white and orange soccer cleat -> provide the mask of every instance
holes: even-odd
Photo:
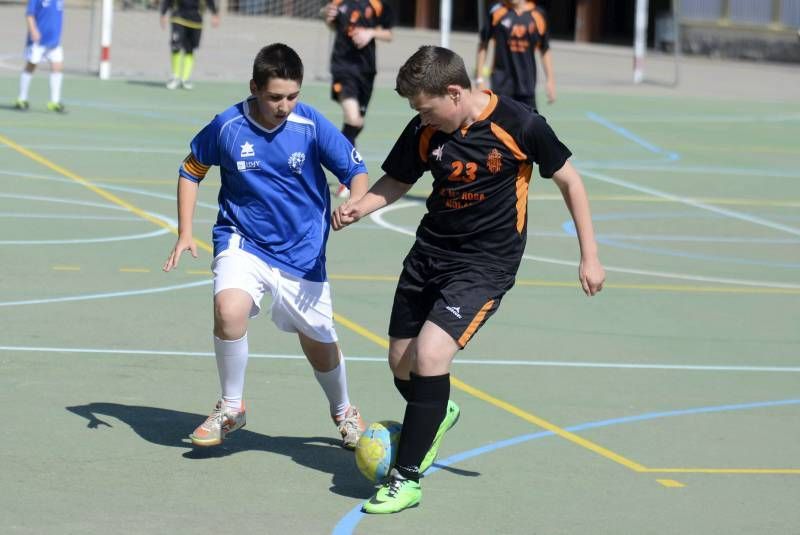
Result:
[[[354,450],[359,439],[365,430],[366,425],[362,418],[358,409],[356,406],[350,405],[343,415],[332,417],[342,437],[342,447],[350,450]]]
[[[221,444],[228,434],[245,426],[246,421],[245,414],[246,414],[244,401],[242,403],[239,412],[234,412],[225,406],[223,400],[219,400],[214,410],[204,422],[196,428],[189,437],[194,446],[207,447]]]

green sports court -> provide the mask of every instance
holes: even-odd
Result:
[[[18,82],[13,43],[4,39],[0,89],[0,243],[0,400],[7,409],[0,458],[0,533],[165,533],[372,534],[435,533],[570,535],[797,534],[800,526],[800,98],[767,86],[800,82],[796,68],[753,66],[764,88],[714,95],[684,89],[703,85],[693,78],[676,88],[654,82],[639,89],[609,79],[584,83],[566,62],[558,102],[541,111],[571,151],[590,194],[601,259],[608,273],[603,292],[590,300],[577,283],[577,240],[557,187],[534,174],[529,200],[528,246],[517,281],[495,316],[454,361],[451,397],[462,406],[460,422],[445,437],[438,461],[422,480],[423,503],[398,515],[364,517],[358,507],[374,490],[355,467],[352,453],[341,449],[322,394],[294,336],[279,332],[264,313],[249,326],[251,357],[247,377],[248,424],[217,448],[194,450],[186,437],[213,407],[219,389],[211,339],[210,230],[216,216],[217,170],[202,183],[194,224],[201,257],[184,256],[173,273],[159,269],[175,242],[177,169],[192,137],[215,114],[245,96],[247,78],[210,75],[191,92],[167,92],[157,71],[107,80],[69,71],[63,89],[69,113],[60,117],[46,111],[46,74],[34,78],[30,112],[11,110]],[[368,421],[402,420],[403,407],[386,364],[387,326],[396,280],[431,186],[424,177],[405,199],[343,231],[330,234],[327,267],[333,287],[338,334],[347,362],[351,396]],[[375,180],[383,159],[413,112],[385,80],[376,90],[359,147]],[[341,113],[324,83],[311,76],[302,97],[338,124]],[[742,73],[743,65],[692,61],[684,72]],[[590,64],[593,51],[564,50]],[[212,53],[197,62],[212,70]],[[242,51],[246,64],[258,48]]]

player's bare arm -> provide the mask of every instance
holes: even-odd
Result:
[[[196,204],[198,188],[199,184],[179,176],[178,187],[178,238],[174,246],[162,268],[167,273],[178,266],[179,260],[182,253],[188,250],[194,258],[198,258],[197,251],[197,246],[193,236],[193,217]]]
[[[549,105],[550,104],[554,103],[556,99],[556,92],[555,79],[551,52],[549,49],[541,55],[542,65],[546,79],[546,93]]]
[[[591,297],[601,290],[605,279],[605,271],[599,260],[592,221],[588,198],[582,179],[572,164],[568,161],[552,176],[553,180],[559,188],[574,222],[578,238],[581,257],[579,268],[579,279],[584,292]]]
[[[29,32],[33,43],[38,43],[41,39],[41,35],[40,33],[34,17],[32,16],[27,16],[26,19],[28,27]]]
[[[355,27],[353,31],[351,38],[358,49],[361,49],[368,45],[373,39],[386,42],[390,42],[393,38],[393,34],[392,30],[379,27],[373,28]]]
[[[396,201],[411,189],[412,185],[397,180],[385,174],[359,200],[349,200],[338,207],[332,218],[332,228],[336,231],[356,222],[365,216]]]

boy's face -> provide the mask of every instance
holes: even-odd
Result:
[[[450,86],[447,94],[440,96],[432,96],[422,92],[408,99],[410,106],[419,113],[423,125],[432,127],[443,132],[450,134],[460,128],[463,122],[461,102],[462,93],[459,87]]]
[[[255,97],[258,113],[258,120],[265,126],[271,129],[281,124],[297,105],[300,92],[300,85],[299,81],[276,78],[268,80],[262,88],[257,88],[255,82],[251,79],[250,86],[251,94]]]

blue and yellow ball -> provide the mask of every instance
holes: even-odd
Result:
[[[401,423],[387,420],[371,423],[360,438],[356,446],[355,453],[356,464],[360,472],[371,482],[377,482],[386,478],[396,459],[399,440],[402,427]]]

